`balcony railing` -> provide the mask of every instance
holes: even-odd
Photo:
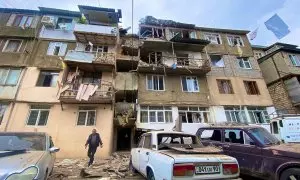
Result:
[[[106,103],[111,102],[112,99],[114,94],[113,87],[112,83],[110,82],[101,81],[101,83],[85,83],[81,84],[75,83],[64,83],[63,87],[61,89],[60,95],[59,97],[60,101],[70,103],[80,103],[78,102],[85,103],[102,103],[100,102]]]
[[[74,32],[75,30],[75,32],[88,33],[92,33],[103,34],[108,35],[115,36],[117,35],[117,31],[116,27],[110,26],[93,25],[87,24],[75,24]]]
[[[83,51],[69,50],[66,55],[65,58],[66,61],[71,61],[87,63],[96,63],[114,65],[115,63],[115,55],[114,53],[102,52],[97,52]]]

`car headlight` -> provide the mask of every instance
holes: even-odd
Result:
[[[5,179],[8,180],[33,180],[38,174],[38,168],[34,166],[30,166],[32,167],[29,167],[25,169],[21,172],[17,172],[10,175]]]

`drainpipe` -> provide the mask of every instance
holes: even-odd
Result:
[[[6,125],[5,124],[4,132],[6,132],[8,128],[8,126],[10,122],[12,115],[16,102],[17,96],[18,94],[23,81],[23,79],[27,70],[27,68],[24,68],[24,70],[21,74],[20,81],[19,81],[20,83],[18,84],[16,92],[12,102],[11,109],[10,109]]]

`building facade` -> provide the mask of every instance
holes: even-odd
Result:
[[[270,94],[273,100],[274,105],[278,112],[291,114],[300,113],[300,95],[300,86],[299,82],[300,68],[299,70],[300,62],[300,50],[295,45],[279,43],[276,43],[268,47],[261,47],[253,46],[254,52],[262,52],[263,56],[262,56],[257,59],[260,67],[261,68]]]

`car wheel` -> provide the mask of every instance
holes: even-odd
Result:
[[[288,169],[284,171],[283,172],[280,177],[280,180],[296,180],[300,179],[300,169],[298,168],[292,168]]]
[[[147,180],[155,180],[154,174],[152,170],[150,168],[147,172]]]
[[[132,160],[130,158],[129,166],[129,170],[133,173],[137,173],[137,170],[133,167]]]

